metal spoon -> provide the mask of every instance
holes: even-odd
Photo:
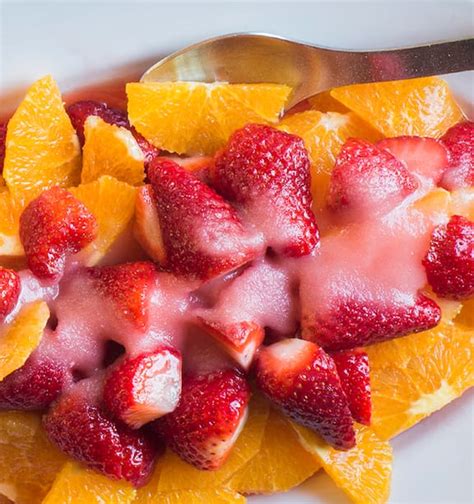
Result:
[[[187,47],[161,60],[147,70],[141,78],[141,82],[172,81],[181,81],[247,83],[263,82],[287,84],[293,88],[293,93],[286,105],[287,109],[306,98],[331,88],[352,84],[396,80],[474,70],[474,39],[468,39],[430,44],[412,47],[372,51],[338,50],[295,41],[267,34],[238,33],[213,38]]]

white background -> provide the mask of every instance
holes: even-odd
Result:
[[[64,88],[90,80],[95,80],[126,63],[138,60],[153,60],[185,45],[214,35],[240,31],[261,31],[340,48],[378,48],[406,45],[444,39],[473,36],[473,4],[468,1],[422,1],[282,2],[146,2],[27,2],[2,0],[0,5],[0,88],[3,93],[15,87],[29,83],[41,75],[52,73]],[[472,392],[393,441],[395,455],[391,504],[468,504],[474,501],[473,482],[473,396]],[[298,490],[286,495],[249,498],[250,504],[297,504],[310,503],[347,504],[347,500],[322,471]],[[474,77],[472,73],[457,75],[449,81],[464,102],[473,102]]]

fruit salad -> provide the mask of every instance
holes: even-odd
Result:
[[[0,501],[22,504],[96,503],[117,504],[244,504],[248,495],[287,492],[322,470],[357,504],[381,504],[389,500],[392,460],[391,439],[449,403],[474,384],[474,123],[466,119],[443,80],[435,78],[350,86],[324,92],[282,115],[291,88],[274,84],[129,83],[111,100],[106,92],[63,99],[52,76],[35,81],[14,113],[0,127]]]

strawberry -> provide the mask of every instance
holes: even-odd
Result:
[[[209,187],[172,161],[157,157],[149,166],[149,176],[153,189],[160,227],[156,232],[161,234],[166,254],[164,266],[176,274],[191,278],[206,280],[230,271],[255,258],[262,250],[261,242],[258,236],[246,230],[234,209]]]
[[[126,358],[111,369],[105,382],[103,395],[104,403],[107,408],[114,417],[121,420],[132,428],[137,429],[161,416],[174,410],[179,400],[181,392],[181,357],[179,352],[169,347],[161,347],[152,352],[144,353],[132,358]]]
[[[241,207],[249,221],[264,234],[267,244],[276,251],[285,255],[297,257],[308,254],[315,248],[319,241],[319,234],[314,215],[311,210],[312,200],[310,188],[310,165],[308,153],[301,138],[261,124],[250,124],[233,133],[226,147],[216,155],[214,164],[211,168],[211,180],[213,185],[225,198]]]
[[[449,167],[444,174],[442,179],[440,185],[448,190],[452,190],[464,187],[474,186],[474,122],[470,121],[466,121],[456,125],[449,129],[441,139],[443,143],[447,148],[449,152]]]
[[[424,295],[420,294],[412,297],[405,294],[398,304],[389,304],[363,298],[365,297],[334,300],[330,309],[324,314],[315,313],[303,306],[302,329],[302,335],[304,339],[316,342],[328,351],[344,350],[367,345],[426,330],[438,325],[441,315],[440,308],[434,301]]]
[[[0,321],[3,321],[11,312],[15,307],[19,297],[21,288],[21,283],[19,275],[14,271],[0,266]]]
[[[234,369],[228,369],[213,372],[208,374],[184,375],[181,398],[176,409],[156,422],[156,429],[171,449],[177,453],[181,458],[199,469],[208,470],[218,469],[226,460],[246,420],[247,414],[247,407],[250,396],[250,389],[244,376],[238,371]]]
[[[125,480],[137,487],[143,486],[148,480],[152,473],[156,451],[154,444],[143,432],[133,430],[122,424],[116,423],[110,419],[103,407],[89,397],[89,380],[84,380],[60,397],[43,419],[43,424],[50,440],[69,456],[112,478]]]
[[[297,422],[319,433],[326,442],[337,449],[346,450],[355,446],[355,436],[351,414],[334,362],[317,344],[293,338],[281,341],[260,349],[256,360],[255,373],[258,386],[284,413]]]
[[[161,234],[159,231],[160,227],[160,223],[157,208],[155,204],[153,190],[150,184],[138,188],[135,204],[135,212],[134,235],[137,241],[152,260],[162,264],[166,258],[166,254]]]
[[[130,130],[134,136],[144,155],[146,163],[150,162],[153,158],[159,154],[159,151],[152,145],[130,125],[126,112],[109,107],[106,103],[89,100],[74,102],[66,108],[67,112],[78,136],[81,146],[85,143],[84,132],[84,125],[87,118],[92,115],[99,117],[108,123]]]
[[[144,331],[149,327],[149,303],[153,290],[156,286],[157,272],[153,262],[132,262],[118,265],[88,268],[87,272],[93,281],[93,285],[102,296],[110,300],[114,309],[125,320],[139,330]]]
[[[8,123],[0,123],[0,176],[3,170],[6,146],[7,124]]]
[[[355,421],[366,425],[370,425],[371,413],[371,395],[369,369],[369,362],[367,353],[361,349],[347,350],[330,354],[336,366],[343,390],[346,396],[352,416]]]
[[[64,271],[67,256],[78,252],[94,240],[97,234],[97,223],[95,218],[83,204],[64,188],[54,187],[45,191],[27,205],[20,218],[20,236],[25,252],[29,267],[33,274],[39,278],[56,280],[61,277]]]
[[[35,352],[26,362],[23,366],[7,376],[0,383],[0,410],[4,409],[29,410],[41,410],[47,408],[60,394],[66,385],[70,384],[71,380],[71,376],[65,365],[56,360],[46,357],[39,357]]]
[[[331,176],[328,197],[328,207],[343,216],[348,214],[352,219],[356,215],[358,219],[386,213],[397,205],[417,188],[418,184],[414,176],[390,153],[364,140],[354,139],[348,139],[337,157]]]
[[[205,331],[214,337],[243,369],[248,369],[252,361],[257,350],[262,343],[265,336],[264,330],[261,326],[254,322],[250,321],[223,323],[203,316],[197,316],[197,322]]]
[[[463,216],[454,215],[446,225],[439,225],[433,231],[429,249],[423,261],[428,281],[434,291],[438,296],[454,299],[465,299],[474,296],[474,223]]]
[[[449,162],[447,150],[443,143],[433,138],[410,136],[400,136],[402,137],[390,138],[379,141],[376,146],[389,152],[399,160],[411,173],[426,179],[432,180],[435,185],[439,182]]]

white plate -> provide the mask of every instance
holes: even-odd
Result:
[[[226,2],[222,1],[213,3],[193,2],[186,4],[178,2],[166,3],[71,2],[67,4],[36,2],[32,4],[5,2],[0,6],[1,24],[0,87],[4,90],[20,84],[25,84],[46,73],[51,73],[62,83],[81,83],[90,78],[95,79],[112,68],[134,60],[164,55],[182,46],[214,35],[238,31],[262,31],[341,48],[389,47],[473,35],[473,4],[468,1],[372,2]],[[474,501],[472,484],[473,466],[473,394],[469,393],[394,441],[394,467],[391,503],[406,504],[468,504]],[[349,502],[322,472],[296,490],[283,495],[249,498],[249,504],[297,504],[310,503],[343,504]],[[449,79],[457,93],[465,103],[473,104],[474,76],[472,72],[458,75]]]

